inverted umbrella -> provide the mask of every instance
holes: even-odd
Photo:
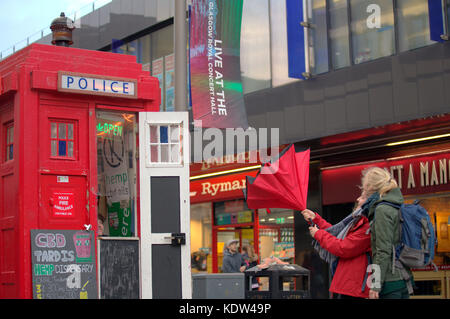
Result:
[[[306,208],[307,193],[309,177],[309,169],[310,149],[301,152],[297,152],[292,144],[279,154],[278,159],[272,162],[265,163],[255,177],[246,176],[246,187],[244,191],[245,198],[247,202],[247,206],[251,209],[266,208],[281,208],[292,209],[301,211]]]

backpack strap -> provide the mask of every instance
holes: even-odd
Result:
[[[362,291],[363,293],[366,287],[366,283],[368,276],[368,271],[366,270],[363,280],[362,287]],[[366,252],[367,262],[368,260],[368,265],[371,265],[372,263],[372,259],[370,253]]]
[[[398,210],[399,222],[399,232],[400,240],[401,242],[402,234],[402,224],[404,220],[403,219],[401,211],[401,205],[395,204],[391,202],[385,201],[381,201],[376,205],[384,204]],[[392,248],[392,274],[396,273],[395,272],[395,267],[399,268],[401,267],[399,267],[401,263],[397,263],[396,260],[396,252],[395,245],[393,245]],[[408,287],[408,290],[410,290],[410,287]]]

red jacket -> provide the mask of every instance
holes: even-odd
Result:
[[[367,252],[371,253],[371,243],[370,234],[365,234],[370,226],[367,218],[363,215],[348,232],[344,239],[339,239],[323,230],[332,226],[317,214],[313,221],[321,228],[316,232],[314,238],[319,242],[321,246],[332,254],[339,258],[336,270],[329,289],[333,293],[348,295],[356,297],[368,298],[369,293],[369,289],[364,282],[365,288],[363,293],[362,289],[368,263]]]

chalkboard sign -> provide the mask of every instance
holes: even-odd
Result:
[[[112,238],[104,237],[99,239],[100,269],[100,299],[139,299],[139,294],[139,238]]]
[[[31,230],[32,277],[33,283],[33,298],[38,299],[94,299],[98,298],[96,275],[95,245],[94,232],[81,230],[41,230]]]

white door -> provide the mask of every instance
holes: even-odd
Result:
[[[190,226],[189,177],[189,141],[188,112],[139,112],[140,192],[141,258],[141,280],[142,298],[191,298]]]

